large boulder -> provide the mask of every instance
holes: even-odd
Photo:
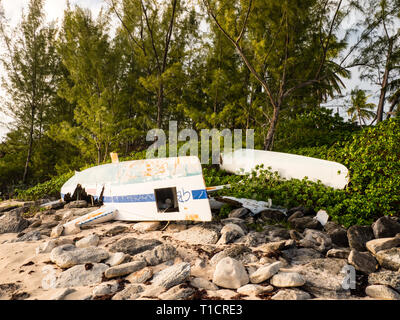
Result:
[[[297,266],[292,270],[301,274],[306,281],[303,288],[308,292],[318,298],[329,299],[343,299],[350,296],[350,291],[343,288],[342,284],[345,278],[345,273],[342,271],[343,267],[347,265],[347,261],[343,259],[326,258],[322,259],[315,259],[305,265]]]
[[[325,252],[329,250],[332,246],[332,241],[330,237],[325,233],[324,232],[310,229],[306,229],[303,234],[304,238],[299,242],[301,246],[307,247],[311,247],[315,249],[320,252]]]
[[[167,268],[154,275],[152,282],[153,285],[167,289],[171,288],[188,280],[190,275],[191,268],[189,263],[182,262],[184,263],[177,264]]]
[[[324,228],[323,227],[319,221],[311,217],[307,216],[299,218],[291,219],[290,223],[295,229],[300,231],[302,232],[306,229],[312,229],[321,230]]]
[[[9,233],[18,233],[25,229],[29,226],[29,221],[23,218],[22,215],[24,212],[24,208],[19,208],[12,210],[3,214],[0,218],[0,234]]]
[[[332,243],[340,247],[348,247],[349,245],[347,234],[347,230],[335,222],[329,221],[325,224],[324,229],[330,237],[332,241]]]
[[[350,253],[348,260],[349,264],[354,265],[355,269],[364,273],[367,274],[374,272],[377,270],[378,266],[376,259],[368,252],[359,252],[353,249]]]
[[[286,214],[279,210],[269,209],[267,209],[260,212],[258,216],[264,221],[268,222],[285,221],[287,218]]]
[[[105,272],[105,277],[109,279],[127,275],[133,273],[142,269],[146,266],[146,263],[142,261],[133,261],[108,268]]]
[[[372,240],[367,242],[366,245],[367,249],[373,254],[375,254],[379,251],[389,249],[395,247],[399,247],[400,245],[400,237],[395,237],[391,238],[381,238]]]
[[[76,242],[76,247],[80,248],[84,248],[93,246],[97,246],[100,240],[99,236],[95,234],[92,234],[88,236],[83,238]]]
[[[215,269],[213,276],[213,283],[221,287],[231,289],[237,289],[241,287],[249,282],[249,278],[247,272],[242,263],[236,260],[229,257],[226,257],[218,262]]]
[[[88,286],[101,283],[103,276],[104,272],[108,269],[107,265],[100,263],[96,263],[89,266],[85,265],[77,265],[61,273],[57,279],[55,285],[56,288],[65,288],[81,286]]]
[[[273,286],[281,288],[294,287],[299,287],[304,285],[306,281],[305,280],[301,274],[294,272],[281,272],[279,273],[274,275],[270,281],[270,282]]]
[[[382,250],[376,253],[375,256],[379,263],[382,267],[391,270],[398,271],[400,268],[400,248],[390,248],[392,249]]]
[[[164,244],[156,247],[154,249],[150,250],[144,252],[134,256],[133,258],[134,260],[143,261],[148,265],[150,266],[154,266],[175,258],[177,254],[176,248],[173,246],[168,244]]]
[[[381,271],[369,274],[368,279],[368,283],[373,285],[375,284],[386,285],[391,287],[398,291],[400,291],[400,272],[395,271],[383,270],[385,271]]]
[[[397,234],[400,233],[400,224],[398,220],[394,218],[386,216],[380,218],[372,224],[372,227],[375,238],[384,238],[393,237]]]
[[[55,248],[51,251],[50,258],[51,261],[61,268],[68,268],[76,265],[90,263],[98,263],[108,258],[109,258],[109,253],[105,250],[101,248],[92,247],[86,248],[77,248],[73,245],[67,244]]]
[[[282,266],[282,262],[279,261],[265,266],[263,266],[258,269],[250,275],[250,281],[253,283],[257,284],[263,282],[267,280],[277,273]]]
[[[368,296],[375,299],[384,300],[400,300],[400,294],[394,290],[384,285],[372,285],[367,287],[365,291]]]
[[[198,225],[200,226],[195,226],[191,228],[180,232],[173,235],[175,239],[180,241],[184,241],[191,244],[216,244],[220,236],[220,233],[218,229],[212,226],[206,226]]]
[[[349,243],[349,245],[351,248],[361,252],[366,251],[367,251],[366,244],[369,241],[374,239],[373,229],[369,226],[360,226],[354,225],[356,226],[351,226],[347,231],[347,235]]]
[[[157,240],[153,239],[139,239],[129,236],[119,240],[110,246],[109,250],[112,252],[121,252],[132,255],[135,255],[145,251],[150,250],[161,244],[161,242]]]
[[[233,223],[229,223],[224,226],[221,230],[221,236],[217,243],[218,244],[227,244],[240,237],[245,235],[245,233],[242,228],[238,225]]]

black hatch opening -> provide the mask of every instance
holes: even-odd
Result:
[[[176,187],[171,187],[169,188],[165,188],[155,189],[154,191],[157,209],[159,213],[172,212],[179,212],[179,207],[178,203]]]

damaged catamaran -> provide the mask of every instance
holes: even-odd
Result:
[[[199,158],[192,156],[161,158],[120,162],[114,158],[112,163],[94,167],[78,172],[61,187],[61,199],[68,201],[77,197],[77,190],[94,202],[104,204],[101,208],[93,212],[78,218],[64,225],[65,230],[111,220],[136,221],[176,221],[181,220],[204,221],[211,221],[212,217],[208,192],[220,190],[223,186],[206,188]],[[256,150],[243,149],[221,156],[221,168],[236,174],[251,169],[260,164],[284,174],[284,178],[303,178],[310,175],[313,180],[320,178],[325,184],[338,188],[344,188],[348,181],[348,169],[341,164],[317,159],[287,154]],[[250,210],[255,214],[262,209],[271,207],[271,202],[255,203],[242,199],[235,199],[248,205]],[[249,163],[249,152],[253,160]]]

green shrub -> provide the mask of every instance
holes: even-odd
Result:
[[[20,189],[16,189],[15,191],[17,198],[24,200],[36,200],[50,196],[59,197],[61,188],[64,183],[74,175],[74,172],[69,172],[62,175],[53,178],[43,183],[38,184],[31,188],[24,190]]]

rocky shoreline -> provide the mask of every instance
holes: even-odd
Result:
[[[63,230],[64,223],[98,208],[89,206],[84,200],[67,203],[54,204],[42,210],[34,210],[39,203],[26,203],[20,207],[0,208],[0,299],[97,300],[155,299],[168,300],[240,300],[377,299],[400,300],[400,219],[396,217],[382,217],[371,226],[353,226],[347,229],[329,220],[324,226],[315,218],[316,213],[312,210],[300,207],[288,210],[286,215],[277,210],[267,210],[252,218],[246,208],[237,208],[230,213],[228,218],[208,223],[186,222],[142,222],[134,223],[115,221],[84,228],[80,230]],[[354,285],[345,281],[354,270]]]

